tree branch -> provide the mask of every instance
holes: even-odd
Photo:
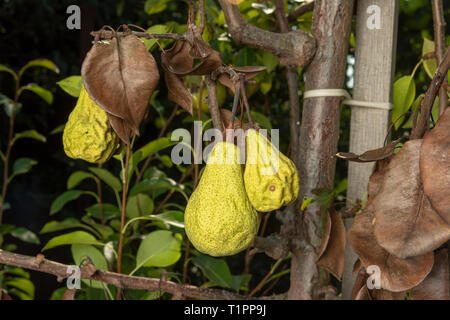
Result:
[[[159,279],[131,276],[106,271],[98,270],[92,264],[81,269],[81,279],[87,279],[100,281],[120,288],[124,288],[140,290],[161,291],[180,296],[202,299],[210,299],[231,300],[250,299],[247,297],[224,290],[199,288],[191,285],[182,285],[169,281],[163,281]],[[45,259],[42,254],[35,257],[18,254],[0,250],[0,264],[10,265],[54,275],[58,277],[58,282],[72,275],[67,272],[69,265],[66,265]]]
[[[296,68],[292,66],[287,66],[286,75],[288,87],[289,95],[290,114],[289,118],[291,145],[291,149],[290,158],[293,159],[298,168],[297,154],[299,134],[300,114],[300,98],[298,92],[298,79],[297,75]],[[276,8],[275,13],[279,26],[280,32],[285,33],[289,32],[288,20],[286,17],[284,7],[284,0],[276,0],[275,2]],[[315,4],[312,1],[311,4]]]
[[[443,11],[443,7],[442,0],[432,0],[432,7],[434,27],[435,51],[436,60],[438,65],[440,64],[443,58],[445,51],[445,28],[446,24],[444,18]],[[441,115],[447,107],[447,93],[445,88],[441,87],[439,91],[439,114]],[[445,78],[443,82],[447,82]]]
[[[313,11],[314,7],[314,1],[309,1],[311,2],[306,2],[302,4],[297,7],[291,12],[289,13],[288,18],[289,21],[294,21],[298,18],[304,14],[308,12]]]
[[[297,30],[291,31],[285,34],[280,34],[264,30],[249,24],[243,18],[239,11],[238,7],[227,0],[218,0],[221,6],[225,16],[229,31],[233,39],[238,43],[250,46],[267,51],[279,57],[280,64],[285,65],[294,65],[298,67],[302,67],[308,65],[314,55],[316,48],[316,43],[314,37],[308,33],[302,30]]]

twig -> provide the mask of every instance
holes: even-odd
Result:
[[[218,104],[217,93],[217,86],[216,82],[212,79],[210,75],[206,75],[208,76],[205,76],[206,81],[206,85],[208,93],[208,104],[213,124],[214,128],[220,130],[222,129],[222,122],[219,108]]]
[[[3,218],[4,206],[6,195],[7,190],[9,182],[8,183],[9,175],[8,177],[9,162],[11,154],[12,147],[12,143],[14,131],[15,120],[16,106],[18,102],[19,96],[20,77],[20,73],[19,76],[15,80],[15,91],[14,106],[11,113],[9,125],[9,131],[8,135],[7,148],[4,159],[3,183],[2,191],[0,201],[0,225],[2,224]]]
[[[171,190],[155,210],[154,213],[155,214],[159,212],[175,192],[175,190]],[[194,168],[192,165],[182,176],[178,182],[178,184],[180,184],[193,172]]]
[[[177,112],[179,107],[180,106],[176,105],[171,114],[162,127],[158,136],[158,138],[159,138],[163,137],[169,125],[173,120],[176,115]],[[145,171],[148,167],[154,155],[155,154],[150,154],[147,158],[137,176],[134,184],[138,184],[141,180]]]
[[[446,52],[436,72],[426,93],[422,107],[420,111],[420,116],[417,125],[411,132],[411,140],[415,139],[419,139],[423,137],[423,135],[429,126],[429,121],[430,115],[435,98],[438,93],[441,86],[445,79],[445,76],[450,68],[450,46]]]
[[[162,291],[181,296],[202,299],[239,300],[248,298],[225,290],[200,288],[192,285],[182,285],[169,281],[162,281],[159,279],[131,276],[105,271],[95,269],[91,264],[92,268],[83,268],[81,271],[81,278],[84,279],[100,281],[120,288],[125,288],[139,290]],[[67,272],[69,265],[65,265],[60,263],[45,259],[38,262],[36,257],[23,255],[0,250],[0,264],[10,265],[54,275],[61,281],[69,276]]]
[[[295,66],[287,66],[286,71],[286,76],[288,85],[289,95],[290,117],[289,116],[290,136],[291,140],[290,144],[291,148],[290,153],[290,158],[293,159],[296,166],[298,161],[297,153],[299,137],[300,111],[300,98],[298,92],[298,78]],[[285,15],[284,6],[284,1],[280,0],[275,1],[276,8],[275,13],[279,26],[280,32],[285,33],[289,31],[288,20]],[[314,1],[306,4],[312,7],[307,9],[313,10],[314,6]]]
[[[297,7],[290,13],[289,12],[288,19],[290,21],[294,21],[299,17],[308,12],[313,11],[314,7],[314,1],[309,1],[311,2],[306,2],[302,4]]]
[[[261,290],[265,283],[272,275],[278,267],[283,260],[283,258],[280,258],[259,283],[250,293],[248,296],[251,297],[255,294],[260,290]]]
[[[121,274],[123,244],[125,219],[126,213],[127,192],[128,186],[128,174],[130,158],[131,149],[131,145],[127,143],[126,158],[124,172],[123,183],[122,198],[121,219],[121,223],[119,241],[118,251],[117,268],[117,272]]]
[[[138,37],[149,39],[167,39],[182,40],[186,37],[182,34],[176,34],[168,33],[156,34],[145,32],[143,32],[131,31],[132,34]],[[114,33],[109,30],[105,30],[101,29],[103,30],[93,31],[90,34],[90,35],[99,39],[107,39],[105,40],[111,39],[114,37]],[[130,32],[116,32],[116,35],[120,36],[128,34]]]
[[[241,44],[246,45],[267,51],[279,57],[280,64],[285,65],[294,65],[298,67],[302,67],[308,65],[315,53],[316,47],[316,42],[313,36],[307,32],[300,30],[291,31],[285,34],[281,34],[261,29],[250,24],[242,17],[237,6],[228,0],[218,0],[223,11],[228,27],[228,29],[234,41]]]
[[[432,4],[433,20],[434,27],[435,49],[436,61],[439,66],[443,58],[445,51],[445,28],[446,24],[444,19],[443,8],[442,0],[432,0]],[[441,115],[447,107],[447,93],[445,88],[441,87],[439,91],[439,114]],[[447,75],[443,81],[446,82]]]
[[[205,4],[204,0],[199,0],[199,6],[200,16],[200,20],[199,33],[202,35],[204,31],[205,25]]]

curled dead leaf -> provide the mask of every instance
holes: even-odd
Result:
[[[435,256],[435,260],[432,271],[430,273],[420,284],[412,289],[411,294],[411,300],[450,300],[449,285],[449,263],[448,248],[443,248],[436,251]]]
[[[115,37],[108,42],[102,41],[95,42],[93,46],[87,54],[82,66],[81,72],[84,86],[92,99],[108,113],[124,121],[126,127],[131,128],[135,134],[139,134],[139,126],[147,112],[148,104],[152,94],[156,87],[159,80],[159,73],[157,65],[153,57],[147,50],[142,41],[132,34],[126,34]],[[127,143],[125,134],[117,134]],[[112,123],[118,123],[114,119]]]
[[[356,155],[355,153],[347,152],[349,153],[344,152],[340,152],[336,154],[337,157],[346,160],[356,162],[371,162],[385,159],[393,155],[396,145],[402,141],[404,137],[398,139],[383,147],[376,149],[367,151],[360,155]]]
[[[437,122],[435,127],[425,135],[423,143],[420,152],[420,174],[425,192],[430,201],[432,206],[446,222],[450,224],[450,198],[449,194],[450,186],[450,108],[447,108]]]
[[[374,210],[372,202],[374,197],[381,189],[384,178],[384,169],[374,173],[369,180],[368,199],[366,206],[362,213],[356,216],[351,227],[348,232],[347,237],[350,246],[358,256],[365,269],[371,266],[377,266],[380,271],[381,288],[395,292],[399,292],[407,290],[419,284],[428,274],[431,270],[434,259],[433,251],[423,255],[402,259],[391,254],[379,245],[375,237],[373,221],[374,221]]]
[[[317,265],[323,267],[339,280],[341,279],[344,268],[344,255],[346,240],[346,235],[345,226],[339,213],[334,210],[329,210],[327,213],[327,223],[325,232],[316,262]]]
[[[420,181],[419,160],[422,140],[413,140],[407,142],[391,161],[386,168],[379,191],[373,199],[372,206],[375,219],[374,233],[380,246],[399,258],[413,257],[425,254],[437,248],[450,239],[450,224],[439,215],[431,206],[430,202],[424,192]]]

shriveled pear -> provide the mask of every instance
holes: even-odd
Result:
[[[219,142],[213,147],[200,181],[188,202],[185,213],[185,230],[188,237],[197,250],[212,256],[226,256],[235,254],[247,248],[253,240],[257,232],[259,224],[257,212],[252,206],[247,196],[244,185],[241,164],[239,164],[240,154],[238,149],[234,144],[227,142]]]
[[[271,142],[257,131],[250,128],[247,132],[247,148],[246,163],[244,175],[245,188],[251,203],[258,211],[265,212],[276,210],[283,206],[290,204],[297,199],[299,191],[299,180],[297,170],[293,162],[279,151]]]
[[[88,162],[95,163],[103,163],[110,159],[116,150],[119,141],[117,136],[111,126],[106,112],[101,108],[92,100],[83,86],[75,107],[71,114],[70,114],[63,133],[63,140],[64,150],[67,156],[76,159],[82,159]]]

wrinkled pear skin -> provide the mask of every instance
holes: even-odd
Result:
[[[189,199],[185,213],[185,230],[188,237],[197,250],[215,257],[233,255],[249,247],[257,233],[259,225],[258,214],[249,201],[244,186],[241,165],[237,162],[240,157],[238,148],[233,143],[219,142],[213,148],[198,186]],[[232,159],[225,163],[221,162],[222,154],[224,159]],[[225,154],[230,157],[225,158]]]
[[[251,129],[247,131],[247,157],[244,175],[245,188],[251,203],[259,212],[267,212],[276,210],[283,206],[289,205],[297,199],[299,191],[299,179],[297,170],[293,162],[279,151],[275,146],[256,130]],[[274,150],[273,156],[279,155],[278,168],[272,158],[272,150]],[[271,174],[262,174],[263,172]],[[267,147],[264,148],[265,143]]]
[[[63,133],[63,140],[64,150],[67,156],[74,159],[82,159],[91,163],[103,163],[110,159],[117,149],[118,138],[111,126],[106,112],[102,109],[91,99],[83,86],[75,107],[71,114],[70,114]]]

